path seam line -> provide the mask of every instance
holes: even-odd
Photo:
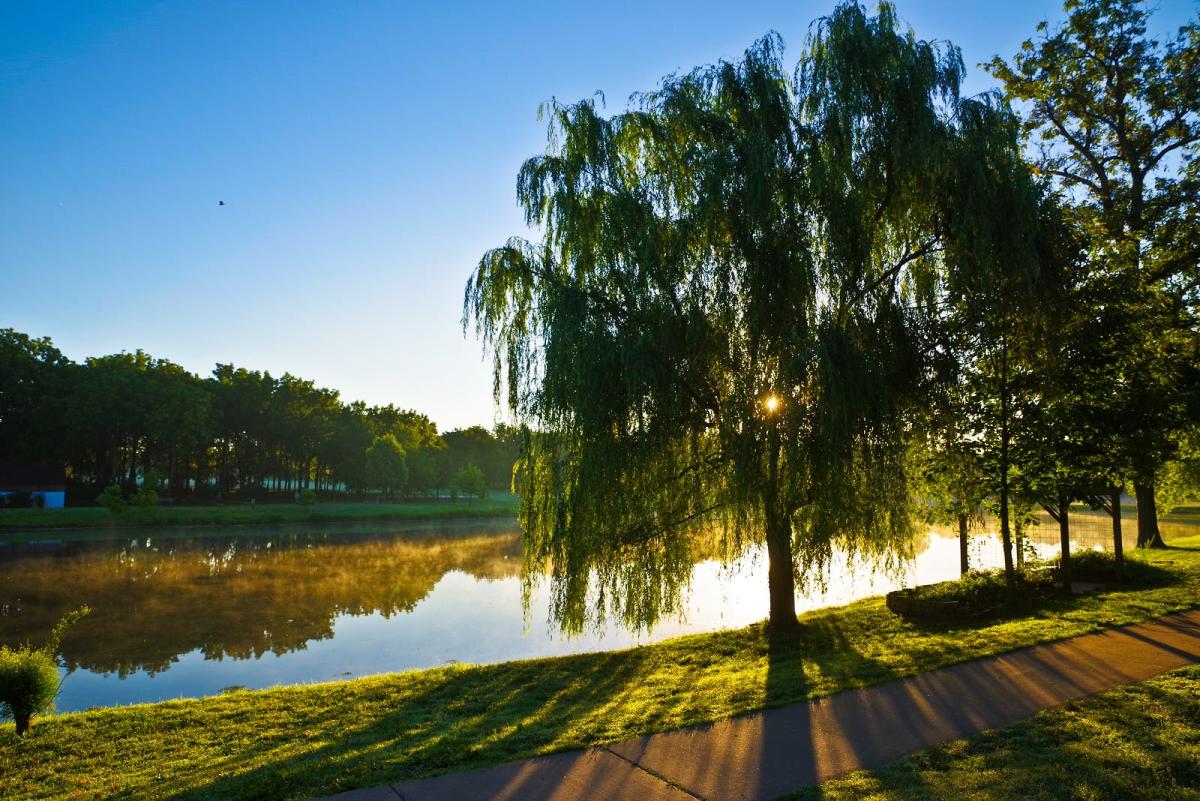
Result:
[[[663,774],[650,769],[635,761],[613,750],[606,745],[601,745],[596,748],[621,760],[635,768],[699,801],[709,801],[705,797],[674,781]]]

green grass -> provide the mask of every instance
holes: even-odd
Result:
[[[494,517],[516,515],[517,497],[507,493],[491,493],[487,499],[474,501],[418,500],[401,503],[319,503],[308,508],[295,504],[245,504],[214,506],[164,506],[148,508],[131,508],[117,515],[99,507],[82,507],[58,509],[0,509],[0,530],[19,530],[61,528],[92,528],[107,527],[277,524],[296,522],[378,521],[439,518]]]
[[[910,757],[879,770],[861,772],[796,793],[797,801],[1003,801],[1014,798],[1029,801],[1150,801],[1200,799],[1200,667],[1189,667],[1137,684],[1121,687],[1097,696],[1041,713],[1031,720],[974,738],[949,744]]]
[[[1051,598],[1032,612],[960,626],[913,624],[889,614],[879,597],[802,616],[803,633],[787,641],[770,640],[761,626],[685,637],[630,650],[482,666],[457,666],[324,684],[235,693],[213,698],[97,710],[41,719],[26,739],[18,741],[10,723],[0,727],[0,770],[7,798],[309,798],[351,788],[432,775],[697,724],[919,673],[955,663],[1200,605],[1200,535],[1174,539],[1170,550],[1137,555],[1160,568],[1171,582],[1095,595]]]

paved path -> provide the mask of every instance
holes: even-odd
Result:
[[[763,801],[858,770],[877,768],[908,754],[1029,718],[1039,711],[1125,684],[1140,681],[1200,660],[1200,614],[1199,610],[1041,645],[892,682],[694,728],[648,736],[611,745],[433,778],[340,794],[326,801],[696,801]]]

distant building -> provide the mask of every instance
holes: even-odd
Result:
[[[15,499],[22,505],[47,508],[63,508],[65,504],[66,482],[64,469],[60,466],[40,465],[0,464],[0,505],[11,505]]]

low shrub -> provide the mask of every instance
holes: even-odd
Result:
[[[924,584],[910,590],[902,590],[906,603],[892,605],[904,609],[906,616],[937,616],[943,618],[983,614],[1011,605],[1003,570],[970,571],[960,578],[936,584]],[[1019,606],[1046,595],[1054,588],[1050,571],[1034,565],[1017,570],[1015,599]]]
[[[1110,552],[1098,550],[1080,550],[1071,552],[1071,566],[1086,569],[1110,569],[1115,567],[1115,559]],[[1061,559],[1057,558],[1050,563],[1055,566],[1059,566]]]
[[[1083,550],[1071,553],[1072,578],[1077,581],[1082,577],[1095,576],[1097,581],[1108,581],[1115,580],[1117,573],[1116,557],[1109,551],[1098,550]],[[1160,567],[1149,563],[1143,559],[1126,555],[1120,575],[1120,584],[1140,587],[1159,586],[1170,581],[1170,575]],[[1055,559],[1047,564],[1056,569],[1060,567],[1060,559]]]
[[[310,488],[301,489],[297,494],[297,503],[303,507],[310,507],[316,504],[318,499],[316,491]]]
[[[41,713],[52,707],[60,685],[57,657],[62,637],[70,626],[89,612],[88,607],[84,606],[62,618],[52,631],[47,643],[42,648],[34,648],[28,644],[15,648],[0,645],[0,719],[10,718],[14,721],[17,735],[22,736],[29,730],[33,716]]]
[[[113,513],[119,513],[124,512],[128,505],[118,484],[114,483],[106,487],[96,499],[97,504],[107,509]]]

